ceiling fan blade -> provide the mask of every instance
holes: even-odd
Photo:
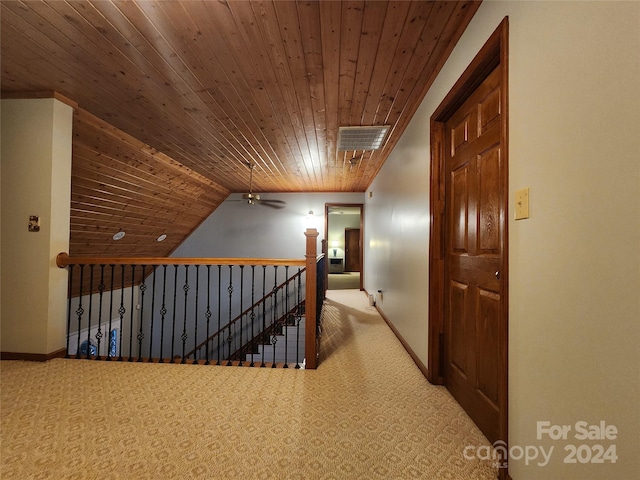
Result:
[[[272,200],[267,199],[263,200],[260,200],[258,203],[262,205],[277,209],[281,209],[285,207],[286,202],[281,200]]]
[[[242,199],[247,203],[251,205],[258,204],[262,204],[269,207],[279,209],[284,208],[285,201],[279,200],[261,199],[260,194],[254,193],[252,187],[253,172],[255,165],[251,163],[247,163],[250,170],[249,192],[242,194]]]

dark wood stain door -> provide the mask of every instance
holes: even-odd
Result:
[[[502,160],[500,86],[501,68],[499,65],[445,123],[445,270],[444,314],[445,354],[444,380],[446,386],[492,443],[500,438],[499,372],[501,359],[504,355],[501,337],[503,249],[505,233],[503,177],[505,167]]]
[[[345,271],[350,272],[360,272],[361,268],[360,263],[361,254],[360,253],[360,229],[346,228],[345,231]]]

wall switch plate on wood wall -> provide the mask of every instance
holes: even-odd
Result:
[[[529,187],[519,190],[515,194],[515,220],[525,219],[529,218]]]

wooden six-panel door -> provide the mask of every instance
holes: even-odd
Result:
[[[501,279],[504,258],[503,251],[505,232],[503,177],[504,169],[501,152],[500,91],[501,69],[499,65],[445,123],[445,227],[444,358],[444,384],[492,443],[500,438],[499,363],[504,354],[502,344]]]

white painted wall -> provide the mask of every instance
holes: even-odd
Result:
[[[509,193],[511,209],[515,190],[530,186],[531,219],[509,222],[510,266],[510,336],[509,374],[510,445],[555,448],[548,466],[511,460],[512,479],[560,479],[635,478],[640,469],[637,453],[640,449],[640,195],[640,2],[504,2],[484,1],[395,150],[371,186],[374,196],[366,201],[365,289],[385,291],[382,309],[426,365],[427,359],[429,192],[429,118],[503,17],[510,16],[510,80]],[[585,443],[575,438],[575,423],[583,420],[593,425],[603,421],[618,428],[618,439],[586,443],[616,446],[618,458],[616,464],[564,464],[566,445]],[[572,425],[567,440],[537,439],[537,421]]]
[[[141,313],[139,309],[141,296],[139,287],[127,287],[123,289],[105,290],[101,299],[99,293],[88,294],[72,297],[68,303],[70,315],[69,322],[69,355],[74,355],[77,350],[77,332],[82,332],[80,342],[87,340],[86,333],[91,325],[91,332],[97,331],[97,325],[109,325],[110,319],[114,329],[116,324],[119,331],[118,346],[118,351],[125,359],[129,356],[136,357],[140,354],[138,341],[136,337],[139,331]],[[102,336],[101,353],[108,343],[108,328],[101,328]],[[105,285],[110,283],[109,269],[106,269]],[[143,348],[142,355],[148,357],[148,348]],[[74,278],[79,274],[79,268],[75,267]],[[82,314],[79,320],[77,313],[82,306]],[[119,310],[122,306],[124,310],[121,319]],[[145,338],[149,336],[149,332],[144,330]],[[117,267],[115,273],[119,276],[119,267]],[[66,348],[66,323],[65,326],[65,343]],[[120,340],[122,344],[122,350],[120,350]],[[131,342],[132,347],[128,348]]]
[[[58,252],[68,251],[69,233],[72,124],[72,107],[53,99],[2,100],[2,220],[1,254],[2,274],[2,328],[1,351],[42,354],[53,353],[65,346],[67,273],[54,264]],[[41,223],[40,232],[28,232],[29,215],[39,215]]]
[[[326,203],[364,203],[364,193],[273,193],[261,195],[263,199],[280,199],[286,202],[285,208],[279,210],[260,205],[249,205],[241,199],[241,194],[233,194],[182,243],[171,256],[178,257],[223,257],[303,259],[305,254],[306,238],[304,232],[308,227],[317,228],[319,233],[317,249],[319,253],[321,248],[320,240],[324,238],[324,212]],[[313,211],[315,215],[311,225],[307,216],[309,211]]]

